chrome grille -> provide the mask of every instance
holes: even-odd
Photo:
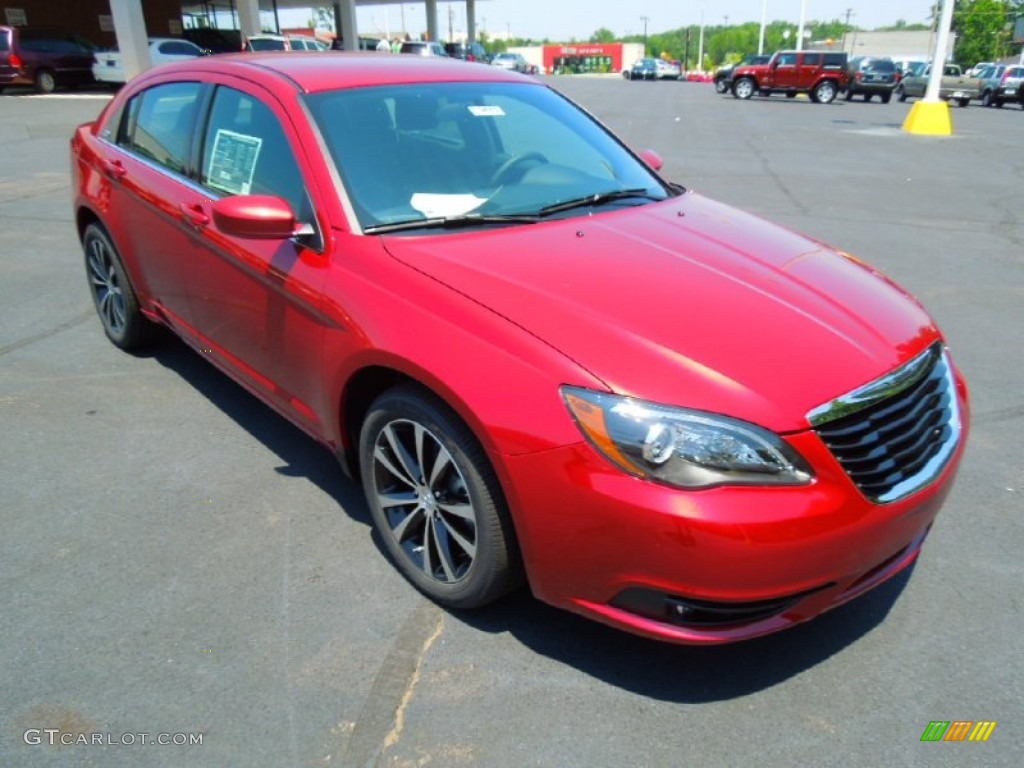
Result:
[[[816,431],[854,483],[867,498],[878,503],[888,503],[907,496],[933,481],[953,455],[960,436],[960,415],[949,359],[937,343],[895,372],[811,412],[808,417]]]

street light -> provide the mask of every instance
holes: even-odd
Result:
[[[804,31],[806,15],[806,4],[807,0],[801,0],[801,6],[800,19],[798,31],[798,37],[796,47],[796,51],[802,51],[803,47]]]
[[[645,16],[641,16],[640,18],[643,23],[643,35],[644,57],[646,57],[648,53],[647,46],[647,26],[649,21],[649,17]]]
[[[765,35],[767,16],[767,0],[762,0],[762,4],[761,21],[759,39],[758,54],[763,56],[764,50]]]

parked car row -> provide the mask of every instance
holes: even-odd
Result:
[[[0,91],[6,86],[30,86],[40,93],[50,93],[58,87],[75,87],[94,83],[123,84],[126,80],[122,55],[117,47],[102,49],[88,40],[58,27],[19,27],[0,25]],[[309,51],[329,51],[332,47],[312,37],[263,34],[243,38],[235,32],[233,36],[205,36],[196,40],[173,38],[152,38],[148,40],[150,60],[154,66],[222,52]],[[494,65],[500,68],[535,75],[538,69],[518,53],[506,52],[490,56],[480,43],[441,43],[429,41],[407,41],[401,44],[400,53],[446,57]],[[375,50],[376,39],[360,38],[360,50]]]
[[[730,92],[738,99],[748,99],[755,95],[768,96],[774,93],[782,93],[791,98],[803,92],[816,102],[828,103],[841,93],[849,101],[860,95],[867,102],[877,96],[882,103],[889,103],[894,94],[900,101],[924,97],[930,77],[930,66],[925,62],[902,62],[883,57],[862,56],[850,58],[843,52],[802,51],[780,51],[769,57],[749,56],[738,64],[717,70],[714,81],[717,92],[723,94]],[[976,100],[985,106],[1001,107],[1006,103],[1024,103],[1024,65],[989,64],[971,69],[979,76],[973,77],[964,73],[957,64],[945,64],[938,97],[963,107]]]

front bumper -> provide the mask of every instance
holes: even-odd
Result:
[[[687,644],[725,643],[769,634],[818,615],[878,585],[913,562],[953,482],[966,439],[966,406],[963,402],[964,431],[954,456],[932,484],[904,499],[880,506],[863,497],[813,431],[786,437],[814,468],[817,477],[807,486],[773,488],[727,487],[690,492],[663,486],[621,474],[586,443],[535,454],[503,458],[502,464],[531,588],[541,600],[640,635]],[[704,606],[719,619],[710,622]],[[695,614],[678,606],[698,606]]]

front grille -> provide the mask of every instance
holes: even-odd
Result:
[[[947,356],[937,343],[913,360],[890,374],[813,412],[809,417],[818,434],[854,483],[868,499],[878,503],[888,503],[904,497],[932,482],[953,455],[960,436],[960,419],[954,381]]]

